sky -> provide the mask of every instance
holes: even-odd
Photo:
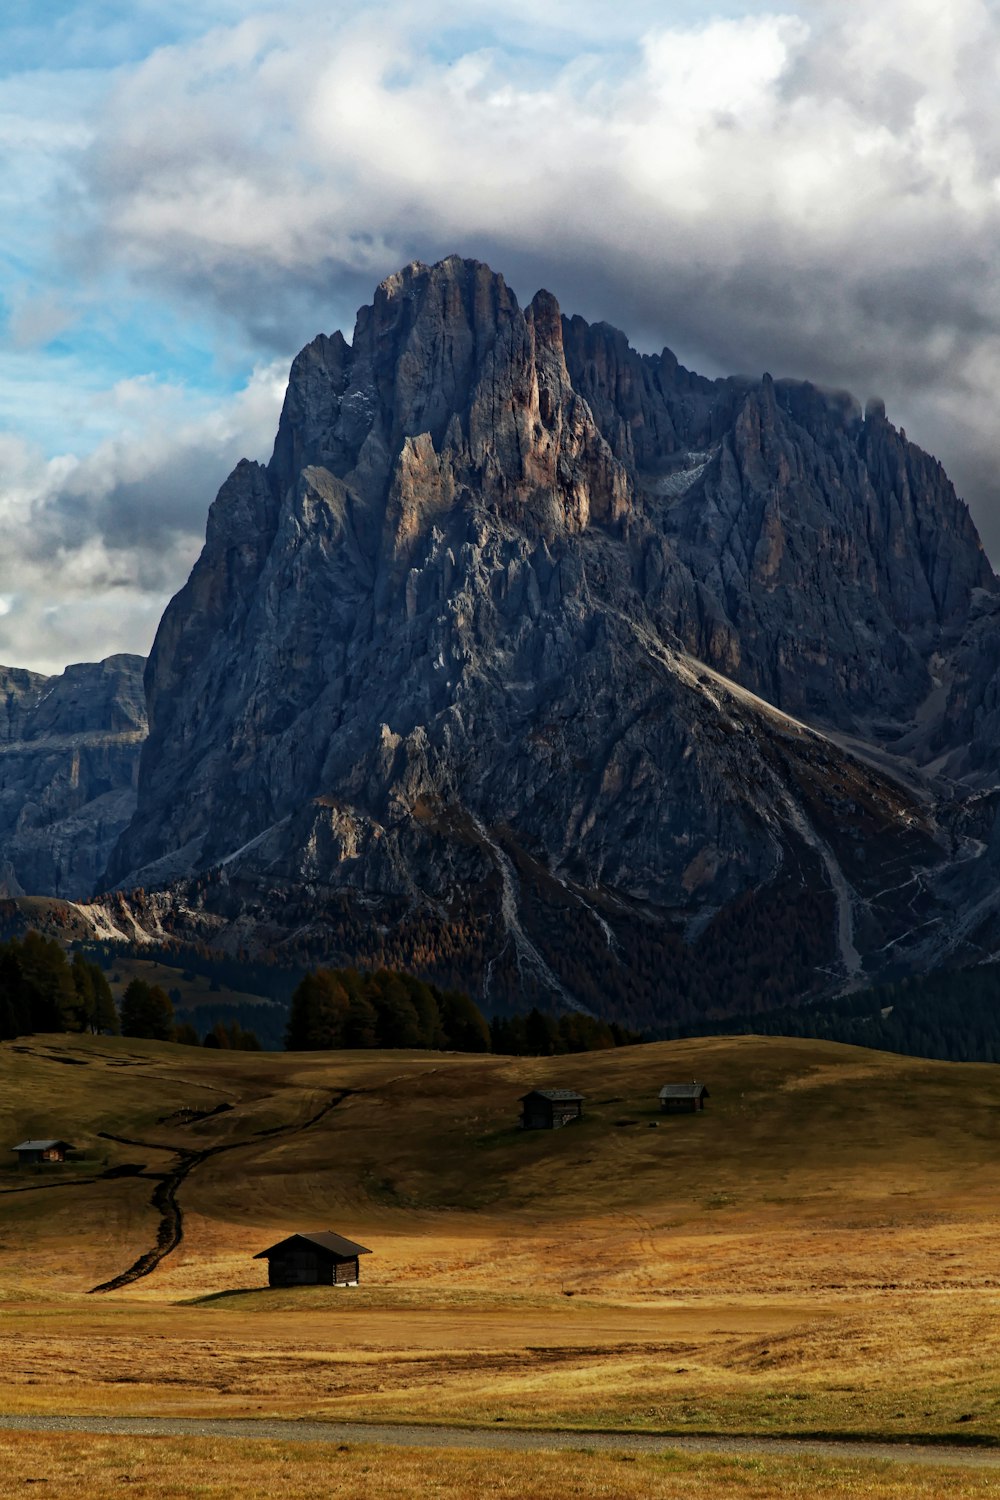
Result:
[[[0,11],[0,662],[47,672],[123,650],[148,652],[165,601],[182,585],[202,543],[208,504],[239,457],[269,458],[290,358],[320,330],[346,332],[380,280],[410,260],[473,255],[502,272],[524,302],[544,285],[567,311],[619,325],[641,349],[669,348],[701,373],[791,376],[885,400],[890,419],[941,460],[970,506],[992,560],[1000,562],[1000,429],[994,410],[1000,379],[1000,0],[797,0],[767,5],[747,0],[634,0],[628,7],[586,0],[421,0],[287,0],[280,9],[252,0],[6,0]]]

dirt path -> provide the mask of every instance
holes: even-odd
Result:
[[[278,1419],[195,1419],[156,1417],[30,1415],[0,1416],[0,1430],[144,1436],[196,1436],[339,1444],[372,1444],[426,1448],[470,1448],[510,1451],[580,1450],[623,1453],[699,1452],[738,1456],[815,1456],[846,1459],[862,1459],[945,1467],[1000,1468],[1000,1448],[991,1449],[869,1441],[698,1435],[663,1435],[574,1431],[538,1431],[510,1428],[472,1429],[400,1424],[371,1424]]]
[[[102,1138],[148,1150],[172,1152],[178,1159],[178,1164],[159,1179],[149,1201],[160,1215],[155,1244],[141,1255],[128,1269],[90,1289],[93,1294],[120,1289],[150,1274],[183,1240],[183,1215],[177,1196],[179,1188],[192,1171],[210,1158],[269,1139],[297,1134],[312,1127],[341,1103],[353,1091],[344,1089],[336,1092],[322,1107],[306,1120],[260,1130],[243,1139],[196,1150],[99,1132]]]

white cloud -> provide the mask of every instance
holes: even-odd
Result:
[[[993,270],[1000,228],[1000,14],[991,0],[885,0],[877,6],[834,0],[702,4],[645,0],[612,13],[596,0],[499,0],[470,7],[447,0],[328,4],[301,0],[283,9],[215,0],[201,33],[188,36],[116,71],[102,103],[90,81],[84,120],[59,111],[28,134],[56,152],[62,130],[77,189],[58,224],[92,304],[110,269],[144,299],[158,297],[213,328],[219,349],[290,354],[321,328],[345,327],[380,278],[414,257],[430,260],[455,250],[491,261],[525,297],[546,284],[568,310],[615,321],[645,347],[668,343],[696,369],[797,375],[882,395],[913,438],[936,450],[967,492],[990,547],[1000,556],[1000,450],[991,408],[1000,380],[1000,281]],[[255,453],[270,442],[269,396],[209,408],[164,386],[140,381],[79,401],[78,427],[117,433],[52,479],[33,534],[73,555],[89,578],[112,574],[130,546],[136,576],[178,569],[200,526],[236,429],[259,431]],[[42,338],[73,300],[35,287],[13,322],[25,345]],[[2,635],[19,617],[16,604],[0,627],[0,653],[27,639]],[[30,485],[45,487],[38,459]]]
[[[116,651],[147,651],[167,599],[184,581],[201,545],[209,500],[240,456],[267,458],[285,386],[284,363],[259,367],[246,386],[224,402],[212,402],[149,378],[119,382],[102,400],[118,417],[118,434],[83,456],[68,454],[49,459],[16,435],[0,434],[0,661],[41,671],[58,671],[69,661],[99,659]]]
[[[290,345],[346,317],[375,280],[415,255],[426,259],[455,249],[489,258],[528,295],[543,281],[572,309],[607,317],[648,341],[669,341],[711,369],[763,369],[876,387],[904,412],[931,382],[955,390],[971,339],[990,345],[1000,324],[1000,294],[989,268],[1000,224],[1000,117],[994,109],[1000,18],[981,0],[936,8],[919,0],[888,0],[878,8],[829,2],[659,26],[651,6],[618,26],[622,45],[608,58],[595,49],[603,10],[586,7],[584,46],[543,68],[497,39],[519,24],[526,47],[540,32],[527,7],[512,3],[477,8],[478,33],[458,52],[426,45],[460,17],[454,6],[300,7],[295,26],[267,12],[156,54],[124,77],[98,125],[89,163],[101,244],[136,270]],[[567,48],[563,7],[547,16],[546,39]]]

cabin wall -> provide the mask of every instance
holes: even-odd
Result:
[[[345,1285],[359,1282],[359,1258],[336,1262],[331,1256],[301,1251],[292,1251],[268,1258],[268,1284],[272,1287],[287,1287],[299,1285]]]
[[[699,1107],[700,1101],[693,1098],[674,1098],[661,1100],[661,1112],[674,1114],[689,1113],[696,1113]]]
[[[536,1106],[524,1106],[522,1113],[522,1128],[527,1129],[557,1129],[582,1117],[582,1107],[578,1104],[561,1104],[544,1107]]]
[[[47,1163],[66,1163],[66,1151],[60,1147],[27,1151],[20,1151],[16,1153],[19,1166],[30,1165],[37,1165]]]
[[[268,1280],[271,1287],[283,1287],[299,1285],[333,1285],[333,1264],[329,1259],[308,1252],[292,1251],[270,1258],[268,1262]]]

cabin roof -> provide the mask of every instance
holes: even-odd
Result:
[[[43,1140],[27,1140],[11,1148],[15,1151],[30,1150],[43,1150],[61,1147],[72,1149],[72,1144],[63,1140],[51,1139]]]
[[[541,1097],[553,1102],[582,1101],[584,1096],[575,1090],[565,1089],[535,1089],[521,1097],[521,1102],[527,1099],[535,1097]]]
[[[348,1259],[352,1259],[360,1254],[373,1253],[370,1249],[330,1231],[319,1231],[315,1232],[299,1232],[291,1235],[255,1255],[255,1259],[266,1258],[297,1241],[304,1241],[317,1246],[336,1257]]]
[[[709,1098],[709,1092],[704,1084],[695,1081],[689,1083],[667,1084],[662,1087],[658,1096],[662,1099],[676,1099],[697,1098],[703,1095]]]

